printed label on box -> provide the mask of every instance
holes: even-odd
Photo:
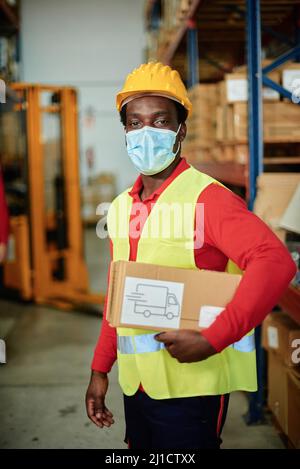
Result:
[[[288,90],[288,91],[293,92],[294,90],[294,85],[296,86],[297,83],[300,78],[300,69],[291,69],[289,70],[284,70],[282,74],[282,86]]]
[[[149,279],[132,277],[125,277],[124,294],[121,315],[121,323],[126,324],[130,324],[153,327],[165,327],[177,329],[180,325],[184,284],[182,283]]]
[[[247,101],[248,97],[247,79],[228,79],[226,82],[227,100],[231,102],[242,101]]]
[[[199,318],[199,327],[206,328],[210,326],[215,320],[218,315],[224,310],[224,307],[213,306],[209,305],[204,305],[200,307]]]
[[[268,326],[267,331],[268,344],[270,348],[278,349],[279,347],[278,333],[278,329],[276,327],[272,326]]]

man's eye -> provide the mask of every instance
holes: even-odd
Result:
[[[155,121],[155,124],[160,126],[164,126],[168,124],[168,121],[165,119],[159,119]]]
[[[132,121],[130,124],[131,127],[135,127],[139,126],[140,122],[139,124],[139,121]]]

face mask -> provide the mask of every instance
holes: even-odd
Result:
[[[170,165],[174,160],[180,148],[180,143],[176,152],[177,153],[173,153],[173,148],[181,125],[180,123],[177,133],[171,130],[154,128],[149,126],[145,126],[140,129],[132,131],[126,133],[127,151],[132,162],[139,172],[145,175],[153,175],[162,171]]]

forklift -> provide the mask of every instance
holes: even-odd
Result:
[[[10,236],[7,260],[3,266],[3,286],[6,291],[14,291],[21,299],[43,304],[52,304],[61,308],[70,309],[77,304],[95,304],[102,305],[104,301],[104,293],[95,294],[89,291],[88,275],[83,250],[83,226],[81,218],[81,207],[79,165],[77,96],[76,89],[69,87],[51,86],[21,83],[15,83],[10,85],[6,103],[0,105],[0,163],[3,169],[6,194],[10,215]]]

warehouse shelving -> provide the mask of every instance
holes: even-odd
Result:
[[[205,81],[220,79],[223,73],[232,70],[236,62],[240,60],[241,50],[246,45],[248,53],[249,107],[249,164],[247,168],[243,167],[238,163],[233,162],[224,164],[214,163],[198,163],[197,166],[204,168],[212,175],[228,183],[233,179],[240,187],[243,183],[249,198],[249,207],[252,208],[256,194],[256,178],[263,169],[263,163],[270,165],[288,164],[298,164],[300,159],[285,158],[284,162],[280,160],[270,159],[269,155],[263,160],[262,111],[260,92],[262,83],[275,89],[286,97],[292,97],[289,92],[270,80],[267,74],[290,58],[297,57],[300,51],[299,47],[292,51],[285,52],[278,60],[261,70],[260,60],[261,38],[261,28],[264,35],[272,36],[281,41],[286,45],[295,46],[297,39],[291,40],[287,34],[291,28],[288,22],[293,13],[296,20],[299,15],[299,1],[293,0],[232,0],[215,0],[210,2],[203,0],[191,0],[183,3],[190,6],[182,15],[182,20],[174,30],[172,36],[167,36],[165,43],[160,45],[157,52],[157,59],[167,64],[172,64],[186,79],[189,86],[198,82],[193,78],[198,75],[197,68],[200,62],[200,78],[202,69],[210,68],[211,77],[205,74]],[[152,0],[148,2],[147,14],[149,25],[153,5],[158,2]],[[226,52],[226,46],[230,46],[232,57],[222,62],[221,58]],[[268,144],[276,143],[266,137],[263,143]],[[275,28],[280,22],[283,32]],[[237,42],[240,47],[234,48],[232,42]],[[222,47],[218,47],[218,43],[222,43]],[[297,30],[295,25],[295,35]],[[232,178],[229,173],[233,174]]]

